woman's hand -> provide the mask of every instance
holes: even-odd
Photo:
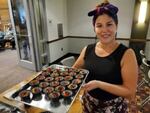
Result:
[[[83,86],[84,90],[88,92],[89,91],[90,91],[99,87],[100,81],[94,80],[93,80],[89,82],[84,85]]]

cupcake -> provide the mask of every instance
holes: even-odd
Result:
[[[87,74],[85,73],[87,72],[83,70],[82,69],[79,73],[83,75]]]
[[[48,95],[49,99],[54,102],[59,101],[60,93],[56,91],[54,91]]]
[[[72,84],[80,84],[82,81],[79,79],[74,79],[72,82]]]
[[[69,75],[71,76],[75,76],[77,74],[74,72],[70,72]]]
[[[75,78],[80,79],[84,78],[84,75],[80,74],[79,74],[75,76]]]
[[[54,91],[54,88],[52,87],[47,87],[43,89],[43,91],[46,95],[49,94]]]
[[[54,81],[50,83],[50,86],[55,87],[59,85],[59,82],[58,81]]]
[[[64,71],[59,74],[62,76],[68,76],[70,74],[68,72]]]
[[[60,73],[60,69],[53,69],[53,73],[58,73],[59,74]]]
[[[42,82],[38,85],[43,89],[45,88],[50,84],[47,82]]]
[[[54,72],[49,76],[54,77],[58,77],[60,75],[56,72]]]
[[[70,84],[70,82],[68,81],[62,81],[59,83],[63,86],[66,86]]]
[[[64,76],[64,72],[60,72],[60,76]]]
[[[64,79],[66,81],[72,80],[74,78],[71,76],[65,76]]]
[[[68,72],[74,72],[74,68],[70,68],[69,67]]]
[[[30,91],[26,90],[21,91],[19,94],[19,96],[23,102],[24,101],[30,100]]]
[[[69,68],[65,68],[63,69],[67,72],[69,72]]]
[[[40,76],[36,77],[36,80],[43,81],[44,81],[45,77],[46,76],[38,75]]]
[[[53,72],[52,71],[52,70],[49,66],[47,69],[48,74],[49,73]]]
[[[65,88],[64,86],[60,86],[60,85],[56,87],[55,90],[55,91],[62,92],[66,89]]]
[[[47,77],[49,74],[46,70],[42,72],[41,75],[42,76],[43,76]]]
[[[31,89],[32,94],[34,95],[32,96],[37,96],[41,95],[41,91],[43,90],[39,87],[35,87]]]
[[[76,90],[78,86],[76,85],[78,84],[70,84],[69,86],[68,84],[68,89],[72,90]]]
[[[44,80],[47,82],[50,82],[54,80],[54,78],[52,77],[48,77]]]
[[[57,81],[62,81],[64,78],[61,76],[59,76],[54,79]]]
[[[75,69],[74,71],[77,73],[81,72],[80,71],[80,69]]]
[[[47,87],[43,89],[43,93],[45,94],[45,99],[49,100],[49,94],[51,94],[54,90],[54,88],[52,87]]]
[[[73,93],[72,92],[71,90],[64,90],[62,93],[62,95],[65,99],[71,97]]]
[[[30,86],[35,87],[39,85],[39,81],[37,80],[33,80],[29,82],[29,84]]]

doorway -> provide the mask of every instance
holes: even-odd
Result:
[[[47,42],[48,38],[47,32],[45,32],[47,29],[46,23],[45,23],[44,19],[46,19],[45,8],[45,0],[25,0],[27,1],[21,0],[8,0],[10,12],[11,20],[13,27],[14,28],[16,45],[18,56],[19,61],[19,65],[28,68],[32,70],[39,71],[44,67],[47,67],[49,63],[49,50]]]

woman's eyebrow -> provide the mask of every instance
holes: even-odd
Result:
[[[111,20],[106,23],[112,23],[114,21]]]
[[[109,24],[107,23],[112,23],[114,21],[111,20],[105,23]],[[101,22],[97,22],[96,25],[98,25],[103,24]]]

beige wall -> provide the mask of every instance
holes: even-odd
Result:
[[[10,23],[9,11],[8,6],[7,0],[0,0],[0,28],[4,30],[5,29],[5,25],[9,23]]]

